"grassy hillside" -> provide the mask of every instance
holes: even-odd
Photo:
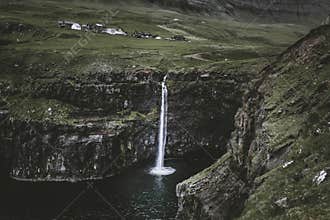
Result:
[[[88,67],[85,66],[95,62],[102,62],[114,68],[124,69],[141,68],[155,68],[165,70],[173,70],[193,67],[205,69],[215,63],[220,64],[226,62],[272,56],[277,54],[307,31],[307,27],[289,24],[265,24],[243,23],[206,17],[189,15],[175,11],[165,10],[156,6],[136,4],[94,3],[87,1],[75,1],[71,3],[64,1],[47,1],[32,0],[0,5],[0,11],[0,36],[1,58],[0,62],[1,68],[6,70],[1,73],[17,73],[19,69],[26,73],[26,68],[32,68],[38,65],[47,67],[51,69],[60,69],[66,72],[80,72]],[[136,31],[150,32],[164,37],[170,37],[176,34],[181,34],[191,41],[187,42],[147,39],[137,39],[132,37],[110,36],[99,34],[88,36],[83,32],[57,28],[57,21],[63,19],[71,20],[80,23],[108,22],[107,27],[121,27],[129,33]],[[68,65],[64,58],[68,51],[77,45],[79,51]],[[82,39],[88,38],[87,43],[82,46],[76,44]],[[15,64],[19,64],[18,68],[12,68]]]
[[[256,190],[248,199],[241,219],[329,219],[329,187],[330,183],[327,178],[330,166],[330,151],[329,147],[330,129],[330,104],[329,93],[330,83],[329,79],[330,61],[330,46],[329,42],[330,32],[330,26],[324,26],[315,30],[289,49],[274,66],[274,73],[263,89],[265,93],[264,108],[268,114],[262,127],[263,132],[267,132],[268,141],[265,145],[265,152],[254,157],[251,163],[253,167],[261,166],[262,161],[268,160],[267,171],[255,180]],[[327,173],[324,179],[318,183],[316,180],[322,171]]]

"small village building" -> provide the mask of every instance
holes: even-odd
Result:
[[[96,23],[94,27],[94,30],[92,30],[98,33],[104,32],[103,31],[105,27],[105,25],[98,23]]]
[[[187,39],[182,35],[174,35],[172,38],[172,40],[181,41],[187,41]]]
[[[128,34],[125,32],[120,28],[116,29],[118,28],[107,28],[103,30],[102,33],[104,33],[112,35],[121,35],[125,36]]]
[[[80,24],[76,23],[74,23],[73,25],[72,23],[71,29],[74,30],[81,30],[82,29]]]
[[[147,39],[151,38],[155,38],[157,36],[150,34],[152,33],[144,32],[139,32],[135,31],[132,35],[133,37],[138,38],[143,38]]]
[[[82,24],[81,27],[83,31],[88,31],[90,29],[88,24]]]
[[[59,27],[64,28],[71,28],[71,26],[76,22],[68,21],[62,20],[64,21],[58,21],[58,23]]]

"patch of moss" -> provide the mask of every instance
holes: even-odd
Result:
[[[313,138],[309,138],[305,140],[301,140],[300,144],[293,149],[288,157],[293,160],[292,164],[285,168],[281,166],[276,169],[270,171],[262,177],[263,181],[261,185],[252,196],[248,199],[245,210],[242,215],[241,219],[307,219],[311,218],[316,219],[328,219],[330,211],[328,205],[330,201],[329,195],[330,193],[330,183],[327,179],[319,185],[313,182],[314,177],[321,171],[329,168],[330,153],[328,145],[330,134],[326,134]],[[278,205],[275,202],[283,198],[287,198],[287,204],[284,208]]]
[[[45,121],[51,122],[57,124],[69,124],[73,123],[72,119],[70,115],[75,108],[69,104],[65,104],[57,100],[38,98],[38,99],[26,97],[18,96],[10,96],[6,100],[10,112],[13,118],[14,116],[16,119],[30,121],[28,120],[37,121],[41,121],[41,122]]]
[[[270,154],[284,146],[290,149],[278,159],[280,163],[276,168],[269,170],[263,175],[256,179],[257,187],[248,199],[240,219],[330,219],[330,213],[330,182],[328,177],[318,185],[313,179],[323,170],[330,174],[330,150],[329,146],[330,134],[330,109],[329,65],[319,66],[317,56],[311,61],[304,64],[298,63],[294,60],[286,60],[283,64],[281,61],[276,64],[274,74],[264,89],[267,90],[264,102],[268,115],[263,125],[264,132],[268,134],[269,143],[264,143],[264,147],[268,148]],[[330,47],[326,40],[321,49],[326,50]],[[301,55],[306,57],[315,54],[309,51]],[[285,167],[286,162],[292,162]]]

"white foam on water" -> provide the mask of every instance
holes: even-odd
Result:
[[[174,168],[170,167],[164,167],[158,168],[160,167],[155,167],[151,169],[149,173],[152,175],[161,176],[169,175],[173,174],[176,170]]]

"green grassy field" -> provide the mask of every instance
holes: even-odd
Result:
[[[31,0],[3,5],[0,8],[0,22],[1,28],[0,43],[1,53],[0,64],[4,73],[13,73],[12,66],[19,62],[24,66],[29,65],[43,65],[47,66],[51,64],[62,71],[75,73],[82,72],[92,63],[101,62],[118,69],[153,68],[166,71],[187,69],[192,67],[204,69],[215,65],[264,57],[270,57],[279,53],[305,33],[309,28],[300,25],[286,24],[276,24],[246,23],[201,16],[177,11],[172,11],[149,5],[142,5],[136,2],[130,4],[98,3],[92,3],[88,1],[76,1],[69,3],[65,1],[48,1]],[[150,32],[164,37],[170,37],[176,34],[183,34],[191,41],[187,42],[147,39],[137,39],[132,37],[112,36],[101,34],[88,35],[84,32],[57,28],[57,20],[70,20],[80,23],[94,23],[98,22],[107,23],[107,27],[120,27],[130,33],[137,31]],[[19,25],[23,24],[28,27],[21,31],[5,29],[7,23]],[[66,62],[65,57],[69,50],[75,46],[78,52],[70,62]],[[78,44],[85,39],[83,46]]]

